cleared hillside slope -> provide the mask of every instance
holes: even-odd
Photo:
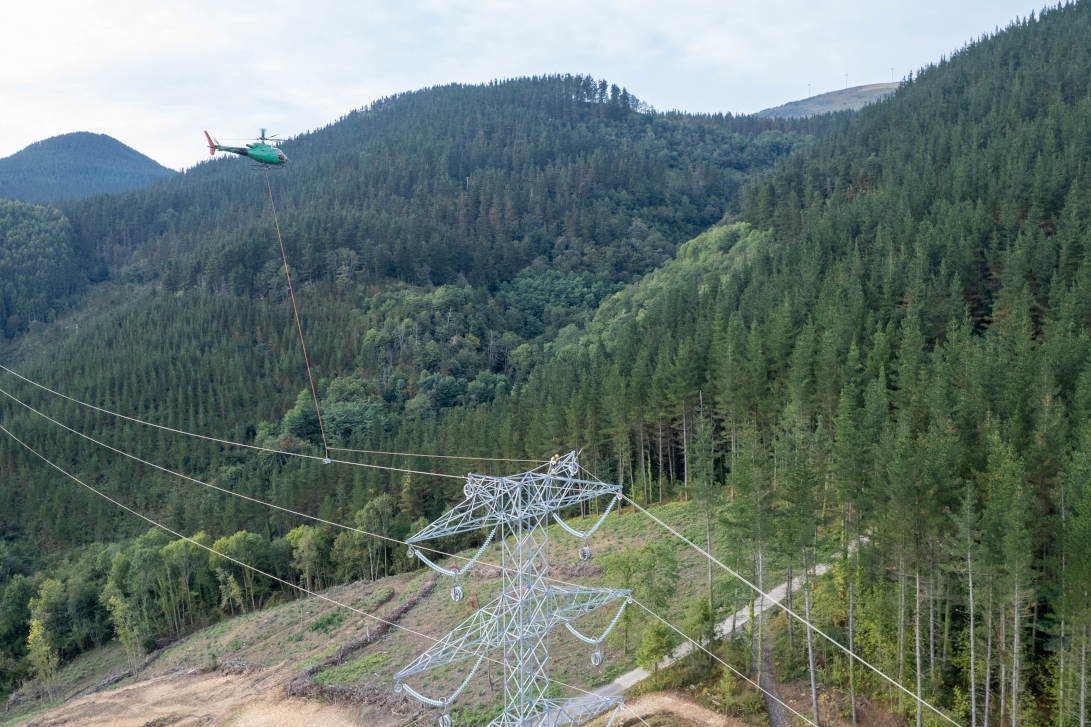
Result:
[[[901,84],[898,83],[884,83],[859,86],[833,91],[759,111],[754,115],[760,118],[804,118],[812,116],[843,111],[858,111],[868,104],[876,102],[893,94]]]

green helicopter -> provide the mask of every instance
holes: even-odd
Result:
[[[279,166],[289,163],[289,160],[281,150],[266,142],[274,141],[276,137],[266,137],[266,129],[262,129],[260,137],[254,143],[239,147],[221,145],[205,131],[211,156],[218,151],[236,154],[247,158],[262,165],[271,166]]]

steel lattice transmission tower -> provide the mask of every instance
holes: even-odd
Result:
[[[500,542],[503,591],[394,676],[396,687],[431,705],[444,708],[440,727],[451,727],[448,707],[463,691],[485,658],[501,660],[505,670],[505,711],[489,724],[493,727],[556,727],[580,724],[612,708],[620,708],[622,698],[590,696],[562,699],[550,698],[550,631],[562,624],[580,639],[596,647],[591,660],[596,667],[603,661],[599,644],[616,624],[632,592],[551,584],[548,579],[549,557],[548,521],[551,516],[572,534],[585,540],[579,556],[586,561],[592,555],[585,539],[601,525],[620,493],[620,486],[578,479],[577,451],[530,471],[506,477],[468,475],[464,488],[466,500],[408,540],[411,554],[441,573],[456,578],[451,597],[458,602],[464,596],[459,580],[495,538]],[[411,546],[434,538],[489,530],[485,543],[469,563],[459,569],[445,569]],[[406,678],[469,659],[475,664],[453,695],[439,700],[426,697],[403,682]],[[562,523],[557,511],[602,495],[614,495],[614,499],[592,529],[582,534]],[[620,599],[621,607],[606,631],[597,638],[583,636],[572,625],[572,621]]]

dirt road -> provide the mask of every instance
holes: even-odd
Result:
[[[285,665],[247,675],[229,676],[214,672],[202,674],[175,674],[159,677],[76,699],[30,718],[25,724],[41,727],[79,726],[86,727],[202,727],[229,723],[234,727],[266,726],[271,727],[347,727],[360,724],[356,717],[360,708],[340,708],[284,698],[284,684],[293,671]]]
[[[747,727],[744,723],[734,718],[717,713],[695,702],[683,694],[675,692],[657,692],[642,696],[630,702],[618,714],[612,727],[625,727],[642,724],[637,718],[651,721],[658,725],[674,727]],[[586,727],[604,727],[610,719],[608,714],[589,722]]]

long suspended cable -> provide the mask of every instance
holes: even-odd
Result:
[[[252,445],[185,431],[135,418],[99,407],[60,393],[25,377],[0,364],[1,369],[43,390],[77,404],[124,420],[170,432],[231,446],[267,452],[275,454],[332,463],[405,473],[460,479],[465,476],[377,465],[318,456]]]
[[[65,430],[108,450],[160,471],[223,493],[274,509],[321,523],[401,545],[410,545],[405,541],[371,532],[274,504],[200,480],[185,474],[169,469],[98,440],[74,429],[27,404],[0,387],[1,393],[40,417]],[[469,561],[456,571],[449,570],[435,564],[418,552],[422,561],[437,571],[449,576],[455,576],[465,572],[477,563],[496,534],[495,528],[473,557],[457,555],[420,545],[409,546],[418,551],[430,551],[437,555]],[[481,565],[500,570],[507,570],[500,566],[489,563]]]
[[[495,527],[475,554],[470,557],[449,553],[417,544],[411,545],[405,541],[336,522],[271,503],[200,480],[185,474],[167,468],[95,439],[56,420],[22,401],[0,387],[0,392],[25,408],[53,424],[63,429],[110,451],[171,475],[250,502],[338,528],[413,548],[422,561],[438,572],[451,576],[461,575],[478,562],[496,534]],[[427,551],[442,556],[467,561],[467,563],[457,570],[446,569],[424,557],[420,551]],[[481,565],[503,571],[509,570],[502,566],[482,561]],[[561,581],[557,581],[566,585],[576,585]]]
[[[71,433],[122,456],[129,458],[160,471],[215,490],[258,504],[318,522],[395,543],[405,545],[405,541],[374,533],[333,521],[328,520],[257,499],[253,497],[211,484],[169,469],[95,439],[68,426],[52,418],[15,397],[0,387],[0,392],[33,413]],[[418,549],[431,551],[443,556],[471,560],[471,566],[484,551],[484,546],[475,557],[471,559],[420,546],[412,546]]]
[[[55,420],[18,399],[2,389],[0,389],[0,393],[4,394],[29,410],[50,422],[74,434],[116,453],[134,460],[161,471],[184,479],[246,500],[295,515],[340,528],[402,545],[410,545],[404,541],[370,532],[336,522],[323,519],[266,502],[207,483],[163,467],[123,451],[97,440]],[[421,557],[421,560],[429,564],[436,571],[449,575],[456,575],[466,571],[470,567],[479,560],[495,534],[495,530],[490,535],[487,540],[474,556],[469,558],[460,555],[448,553],[416,544],[409,546],[418,551],[426,550],[443,556],[469,561],[466,565],[459,569],[458,573],[452,572],[430,563],[427,559]],[[1,429],[18,442],[63,473],[75,480],[89,489],[132,513],[137,515],[159,527],[163,527],[150,519],[126,507],[88,486],[84,483],[43,457],[34,450],[13,435],[7,430],[0,426]],[[595,639],[589,640],[578,633],[569,625],[569,630],[573,632],[577,637],[589,643],[596,643],[600,642],[619,620],[624,608],[624,604],[607,629],[603,636],[596,640]],[[307,593],[340,605],[345,605],[304,589],[299,589]],[[551,577],[548,577],[549,580],[565,585],[574,586],[579,585]],[[279,582],[294,585],[256,569],[252,569],[254,571],[278,581]],[[502,571],[507,570],[503,566],[482,562],[483,566],[490,567]],[[713,655],[716,660],[721,662],[728,668],[746,680],[746,677],[738,672],[732,667]],[[166,528],[162,528],[176,536],[182,538],[190,542],[195,542],[188,538]],[[642,604],[638,603],[642,608],[666,623],[670,624]],[[683,634],[682,635],[703,650],[707,651],[704,647]],[[775,696],[763,690],[755,684],[755,687],[767,694],[773,699],[779,701]],[[239,561],[229,558],[228,559],[234,562],[245,567],[250,567]],[[411,632],[428,638],[432,638],[411,630],[405,629]],[[430,703],[434,701],[427,698],[422,698],[422,701],[426,701]],[[785,707],[794,712],[789,706],[785,705]],[[344,607],[357,611],[348,606]],[[599,524],[603,521],[600,517]],[[418,558],[422,555],[418,552]],[[361,611],[365,615],[370,615]],[[597,529],[597,526],[591,530]]]
[[[193,437],[226,445],[318,460],[326,460],[321,457],[268,448],[231,441],[178,429],[135,418],[94,405],[64,394],[28,378],[9,368],[0,364],[0,369],[44,391],[90,409],[135,423],[186,436]],[[363,450],[329,447],[328,451],[340,451],[399,456],[486,461],[546,464],[547,460],[440,455],[371,450]],[[425,474],[462,479],[464,476],[387,467],[345,460],[331,459],[331,463],[344,464],[420,474]]]
[[[369,450],[328,447],[329,451],[341,451],[359,453],[398,456],[432,458],[466,460],[507,462],[546,464],[548,460],[525,459],[465,456],[415,453],[406,453],[386,451]]]
[[[764,689],[705,647],[681,631],[675,626],[665,619],[634,598],[633,602],[698,648],[703,651],[736,675],[744,680],[788,710],[814,727],[818,727],[815,723],[782,701],[770,692]]]
[[[764,597],[779,605],[786,613],[846,653],[850,658],[855,660],[930,709],[944,719],[957,727],[961,725],[917,695],[850,650],[832,637],[814,626],[808,621],[783,605],[742,576],[727,566],[674,529],[642,507],[628,496],[620,495],[637,509],[682,540],[721,568]],[[591,477],[595,476],[585,469]]]
[[[324,447],[324,452],[328,454],[329,448],[324,429],[324,425],[320,410],[308,356],[305,344],[300,320],[290,276],[288,263],[275,208],[267,167],[265,173],[269,195],[282,256],[292,304],[309,380]]]
[[[93,493],[131,514],[176,537],[255,573],[314,597],[386,625],[438,643],[439,639],[367,612],[268,573],[185,536],[112,498],[81,480],[50,460],[20,439],[1,424],[0,430],[44,462]],[[588,695],[595,696],[592,692],[555,680],[551,680],[559,685]],[[504,662],[484,655],[483,658],[502,666]],[[633,712],[634,716],[646,725],[646,722]]]
[[[386,536],[368,532],[357,528],[333,521],[331,521],[304,513],[296,511],[277,505],[259,500],[241,493],[239,493],[208,483],[202,481],[184,474],[173,471],[151,462],[121,450],[99,441],[68,426],[52,418],[40,411],[23,402],[8,392],[0,388],[0,393],[4,394],[30,411],[36,414],[50,422],[72,433],[120,455],[127,457],[165,473],[173,475],[194,483],[234,496],[259,504],[291,514],[325,524],[351,531],[355,532],[402,545],[409,545],[404,541]],[[416,544],[410,546],[417,550],[424,550],[435,553],[438,555],[469,561],[466,566],[460,569],[459,573],[463,572],[469,568],[472,564],[477,562],[487,546],[490,542],[486,542],[473,557],[469,558],[459,555],[448,553]],[[732,667],[713,655],[714,658],[722,663],[728,668],[746,680],[746,677],[738,672]],[[506,570],[501,566],[485,562],[481,562],[483,566],[489,567],[500,570]],[[643,608],[651,613],[661,620],[662,620],[670,626],[670,624],[642,604],[637,603]],[[548,579],[564,585],[578,585],[570,583],[551,577]],[[583,536],[565,525],[562,521],[561,524],[564,528],[564,529],[579,536],[583,537]],[[601,516],[598,522],[586,535],[590,535],[605,518]],[[451,575],[447,570],[433,565],[432,567],[436,570]],[[644,512],[655,519],[667,528],[671,529],[656,518],[645,511]],[[696,642],[690,639],[697,646],[703,650],[708,651],[706,649]],[[619,611],[614,620],[616,622],[622,613]],[[779,701],[775,696],[767,692],[766,693],[773,699]],[[495,532],[489,536],[488,541],[491,541]],[[791,708],[784,704],[785,707],[794,712]],[[185,537],[172,532],[171,532],[179,537]],[[1,365],[0,368],[10,371]],[[16,439],[16,441],[20,441],[20,444],[24,444],[20,440]],[[630,499],[631,502],[635,505],[637,504]],[[147,518],[143,518],[149,521],[151,520]],[[590,475],[591,473],[585,469]],[[755,687],[759,688],[755,683]],[[65,474],[69,474],[66,471]],[[426,560],[423,557],[422,560]],[[671,628],[675,628],[672,625]],[[684,637],[688,639],[690,637]],[[111,499],[107,497],[106,499]],[[616,502],[616,497],[614,501]],[[262,573],[264,575],[268,575],[263,573]]]

